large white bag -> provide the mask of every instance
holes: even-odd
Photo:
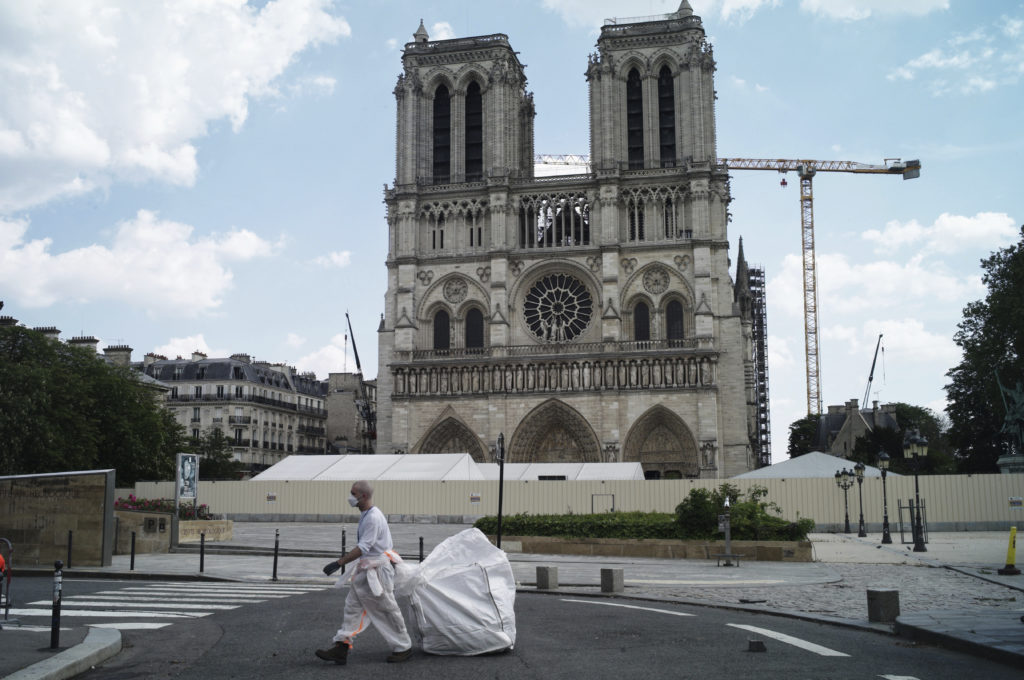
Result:
[[[409,598],[412,612],[410,627],[425,652],[443,655],[475,655],[512,649],[516,636],[514,606],[516,587],[513,573],[505,553],[491,544],[482,532],[473,527],[450,537],[437,546],[418,566],[405,561],[398,566],[396,576],[396,594]]]

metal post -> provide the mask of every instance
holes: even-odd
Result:
[[[859,462],[855,465],[855,474],[858,487],[859,505],[859,518],[858,537],[867,537],[863,511],[863,502],[862,489],[864,478],[864,471],[865,467],[863,463]]]
[[[927,549],[924,543],[922,521],[921,514],[918,477],[918,468],[919,464],[917,455],[915,453],[915,490],[914,543],[913,552],[926,552]]]
[[[202,573],[204,572],[205,550],[205,532],[201,532],[200,553],[200,563],[199,572]]]
[[[835,479],[837,486],[844,492],[844,533],[848,534],[851,533],[849,521],[848,502],[848,491],[854,482],[852,478],[853,474],[844,468],[841,472],[837,471],[835,474]]]
[[[131,534],[131,541],[130,564],[130,571],[134,571],[135,565],[136,538],[136,532],[132,531]]]
[[[342,550],[342,555],[346,554],[346,532],[343,528],[342,533],[342,540],[341,544]]]
[[[424,559],[424,540],[422,536],[419,539],[419,560],[421,563]]]
[[[732,553],[731,548],[731,527],[730,504],[728,496],[725,497],[725,530],[725,562],[724,566],[733,566],[731,560]]]
[[[502,525],[503,486],[503,469],[505,456],[504,445],[504,434],[500,432],[497,441],[497,451],[499,467],[499,492],[498,505],[497,528],[497,546],[500,550],[501,545]]]
[[[50,649],[56,649],[59,647],[60,625],[61,598],[62,590],[62,573],[63,563],[58,559],[54,564],[53,600],[51,622],[51,630]]]
[[[277,573],[278,567],[279,543],[279,529],[275,529],[275,542],[274,546],[273,569],[272,581],[278,581]]]
[[[67,556],[66,567],[70,569],[72,566],[72,557],[73,535],[73,531],[69,529],[68,534],[68,541]]]
[[[887,470],[883,468],[881,472],[883,487],[883,529],[882,544],[891,544],[892,540],[890,530],[887,506],[887,499],[886,482]]]

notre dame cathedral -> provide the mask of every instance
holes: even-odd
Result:
[[[507,462],[640,462],[648,478],[725,478],[754,468],[763,460],[750,278],[740,245],[735,284],[729,272],[728,215],[729,177],[716,155],[714,59],[701,22],[685,0],[673,15],[606,22],[586,68],[590,99],[590,167],[585,174],[538,177],[534,175],[534,105],[522,65],[505,34],[431,41],[422,24],[404,49],[397,85],[396,179],[385,191],[389,229],[388,284],[384,316],[379,329],[378,453],[470,453],[476,461],[493,461],[497,437],[503,432]]]

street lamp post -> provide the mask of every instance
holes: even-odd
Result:
[[[500,549],[501,545],[502,527],[503,486],[503,470],[505,459],[504,437],[503,433],[499,433],[496,449],[497,459],[499,466],[499,486],[496,545]]]
[[[887,471],[890,463],[890,456],[882,450],[878,456],[878,466],[880,470],[883,486],[883,513],[882,544],[891,544],[892,540],[890,532],[887,507],[886,482]]]
[[[926,552],[927,549],[924,542],[919,489],[919,477],[920,457],[927,455],[927,441],[916,429],[912,432],[908,432],[905,437],[903,445],[904,457],[913,457],[914,463],[915,495],[915,503],[913,520],[914,547],[913,552]]]
[[[841,472],[837,471],[835,474],[835,479],[837,486],[844,492],[844,533],[848,534],[851,533],[849,520],[848,507],[848,490],[853,484],[853,474],[844,468]]]
[[[857,462],[854,469],[856,480],[858,486],[859,506],[859,522],[858,537],[867,537],[864,520],[863,507],[862,487],[864,478],[865,465],[861,462]]]

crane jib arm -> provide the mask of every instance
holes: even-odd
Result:
[[[906,179],[918,178],[920,174],[921,164],[919,160],[902,161],[898,159],[888,159],[882,166],[849,161],[837,161],[801,159],[761,159],[739,158],[719,158],[719,163],[726,166],[731,170],[771,170],[779,172],[797,172],[802,174],[806,171],[862,173],[873,174],[900,174]]]

